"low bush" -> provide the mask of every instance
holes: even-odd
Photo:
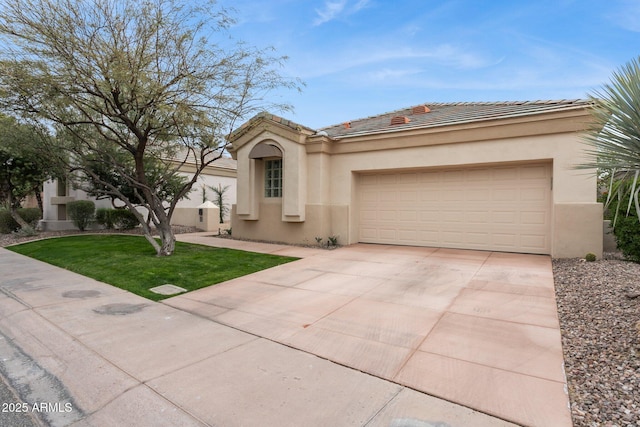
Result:
[[[139,222],[135,215],[129,209],[117,209],[101,208],[96,210],[96,222],[108,229],[114,229],[127,230],[135,228],[139,223]]]
[[[626,258],[632,261],[640,263],[640,222],[637,216],[633,215],[626,216],[622,213],[620,213],[613,228],[618,249],[621,251]]]
[[[112,213],[115,209],[103,208],[99,208],[96,210],[95,219],[96,223],[108,229],[113,229],[115,226],[113,217]]]
[[[78,229],[83,232],[94,219],[95,211],[95,205],[93,201],[85,200],[77,200],[67,204],[67,213]]]
[[[19,225],[13,218],[7,209],[0,209],[0,234],[8,234],[20,229]],[[35,229],[38,222],[42,217],[41,212],[38,208],[19,208],[17,211],[20,216],[28,223],[31,228]]]
[[[128,209],[114,209],[113,212],[114,223],[117,228],[123,230],[127,230],[132,229],[139,225],[139,222],[135,214]]]

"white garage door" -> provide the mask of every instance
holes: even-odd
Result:
[[[361,174],[359,181],[359,242],[428,246],[548,254],[550,250],[551,190],[551,163],[510,166],[415,171],[394,173]]]

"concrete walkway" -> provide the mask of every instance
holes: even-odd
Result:
[[[559,391],[565,379],[557,374],[562,362],[555,313],[537,313],[538,303],[523,312],[516,295],[504,292],[508,276],[533,279],[530,272],[502,266],[500,272],[487,270],[481,274],[501,274],[501,280],[483,280],[478,267],[475,272],[476,282],[458,289],[458,295],[485,291],[503,295],[503,300],[486,301],[489,307],[501,306],[502,315],[516,316],[508,321],[513,328],[506,337],[491,337],[493,318],[478,310],[478,298],[449,307],[437,321],[426,306],[402,316],[390,315],[387,305],[402,305],[399,299],[414,298],[410,291],[401,295],[388,285],[395,281],[379,269],[401,259],[438,261],[438,256],[380,250],[374,255],[363,245],[331,251],[247,243],[239,248],[301,256],[306,259],[207,289],[155,303],[110,286],[0,249],[0,369],[33,413],[55,426],[184,425],[259,426],[274,425],[434,426],[507,426],[507,420],[526,425],[571,426],[566,396]],[[491,367],[487,360],[472,360],[498,340],[504,347],[494,349],[520,359],[516,366]],[[543,284],[521,284],[525,301],[550,300],[548,280]],[[476,339],[459,341],[464,316],[477,318]],[[179,239],[218,245],[235,245],[243,242],[192,235]],[[541,318],[550,335],[542,341],[526,319]],[[522,335],[537,342],[538,356],[522,352]],[[379,281],[357,281],[355,286],[345,286],[343,273],[351,278],[377,276]],[[430,327],[428,335],[414,327],[414,312]],[[310,292],[320,295],[326,304],[303,305]],[[377,305],[373,310],[354,296],[366,292]],[[278,291],[257,300],[251,287]],[[410,349],[402,363],[389,348]],[[551,387],[538,387],[520,379],[536,378]],[[417,263],[411,266],[419,277],[425,277],[424,265]],[[461,257],[460,272],[467,271],[468,259]],[[485,259],[474,263],[491,267],[488,252]],[[377,335],[372,337],[364,326],[374,325]],[[332,290],[318,291],[324,281]],[[441,356],[453,360],[453,364],[442,363]],[[361,338],[357,345],[345,337]],[[361,366],[354,362],[353,354],[361,358]],[[206,293],[219,288],[223,295]],[[491,392],[481,400],[476,394]],[[403,248],[410,253],[420,248]],[[493,408],[482,402],[494,401]],[[337,281],[319,280],[334,277]]]

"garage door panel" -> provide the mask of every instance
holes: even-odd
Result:
[[[518,216],[519,216],[517,211],[494,211],[492,213],[493,223],[498,224],[516,224],[518,221]]]
[[[544,201],[547,195],[546,189],[542,188],[524,188],[521,192],[521,199],[523,202],[532,201]]]
[[[535,250],[545,247],[546,240],[544,236],[538,235],[525,235],[527,234],[521,236],[521,245],[525,248]]]
[[[492,181],[495,183],[502,181],[507,182],[512,182],[519,178],[519,168],[515,167],[502,167],[500,168],[496,168],[492,169]]]
[[[550,221],[551,191],[550,187],[551,169],[550,164],[461,169],[373,175],[376,179],[363,177],[359,180],[360,214],[360,242],[419,245],[521,252],[550,253]]]
[[[394,222],[397,218],[398,219],[399,212],[395,210],[382,210],[378,212],[378,219],[382,221]]]
[[[400,202],[409,202],[413,204],[415,204],[415,203],[418,198],[419,191],[416,189],[417,190],[409,191],[399,191],[398,193],[397,200]]]
[[[452,189],[444,193],[443,201],[452,201],[461,202],[465,201],[465,193],[464,189],[454,190]]]
[[[537,166],[530,166],[521,168],[521,179],[544,179],[548,176],[547,170],[547,166],[543,165]]]
[[[423,202],[437,202],[441,200],[441,190],[439,189],[420,189],[420,200]]]
[[[442,217],[440,211],[420,211],[420,222],[425,224],[436,223],[440,221]]]
[[[470,184],[481,185],[484,183],[491,181],[492,174],[490,169],[474,169],[467,171],[466,176],[467,180]]]
[[[497,188],[492,190],[492,200],[499,202],[503,201],[516,202],[519,200],[519,190],[512,188]]]
[[[404,184],[418,183],[419,175],[418,173],[411,173],[409,174],[404,174],[400,175],[399,183]]]
[[[545,225],[547,222],[547,212],[541,211],[536,212],[521,212],[521,224],[525,225],[529,224],[534,225]]]
[[[416,211],[399,211],[397,217],[400,222],[408,222],[406,221],[412,222],[412,223],[417,221],[420,214]]]
[[[381,228],[383,229],[379,229],[378,234],[381,239],[386,239],[387,241],[391,241],[396,239],[396,231],[395,229],[391,229]]]
[[[398,177],[397,175],[390,175],[387,174],[383,175],[379,175],[377,185],[381,186],[386,185],[392,185],[397,183]]]
[[[453,223],[451,222],[460,223],[464,223],[465,221],[465,212],[461,211],[457,211],[451,210],[449,211],[444,211],[442,217],[440,217],[440,221],[442,221],[446,223]]]
[[[483,202],[491,199],[491,190],[484,188],[471,188],[465,190],[464,195],[465,200],[469,202]]]

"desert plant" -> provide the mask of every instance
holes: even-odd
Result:
[[[93,201],[85,200],[77,200],[67,204],[67,211],[69,216],[76,226],[80,231],[84,231],[93,220],[95,213],[95,204]]]
[[[585,256],[585,260],[588,262],[592,262],[596,261],[597,258],[595,254],[593,253],[587,253]]]
[[[215,194],[214,204],[219,208],[219,222],[224,224],[224,219],[229,212],[229,208],[226,203],[226,193],[230,187],[228,185],[223,187],[220,183],[217,188],[212,186],[209,187]]]
[[[329,236],[328,239],[328,246],[337,246],[338,244],[338,236]]]
[[[26,227],[22,227],[11,233],[14,235],[20,237],[27,237],[34,236],[38,234],[34,227],[30,227],[32,226],[28,226]]]
[[[322,246],[322,244],[323,238],[321,237],[315,237],[315,240],[318,245],[318,246]]]
[[[605,208],[615,200],[620,205],[624,199],[627,205],[626,214],[635,206],[636,220],[640,212],[640,204],[638,199],[640,171],[640,128],[637,124],[640,119],[640,58],[635,58],[614,73],[609,84],[604,85],[602,89],[589,97],[594,106],[591,110],[591,125],[585,135],[585,142],[593,148],[586,152],[592,161],[578,166],[578,168],[597,169],[606,175],[610,181]],[[613,220],[614,225],[620,212],[616,211]]]

